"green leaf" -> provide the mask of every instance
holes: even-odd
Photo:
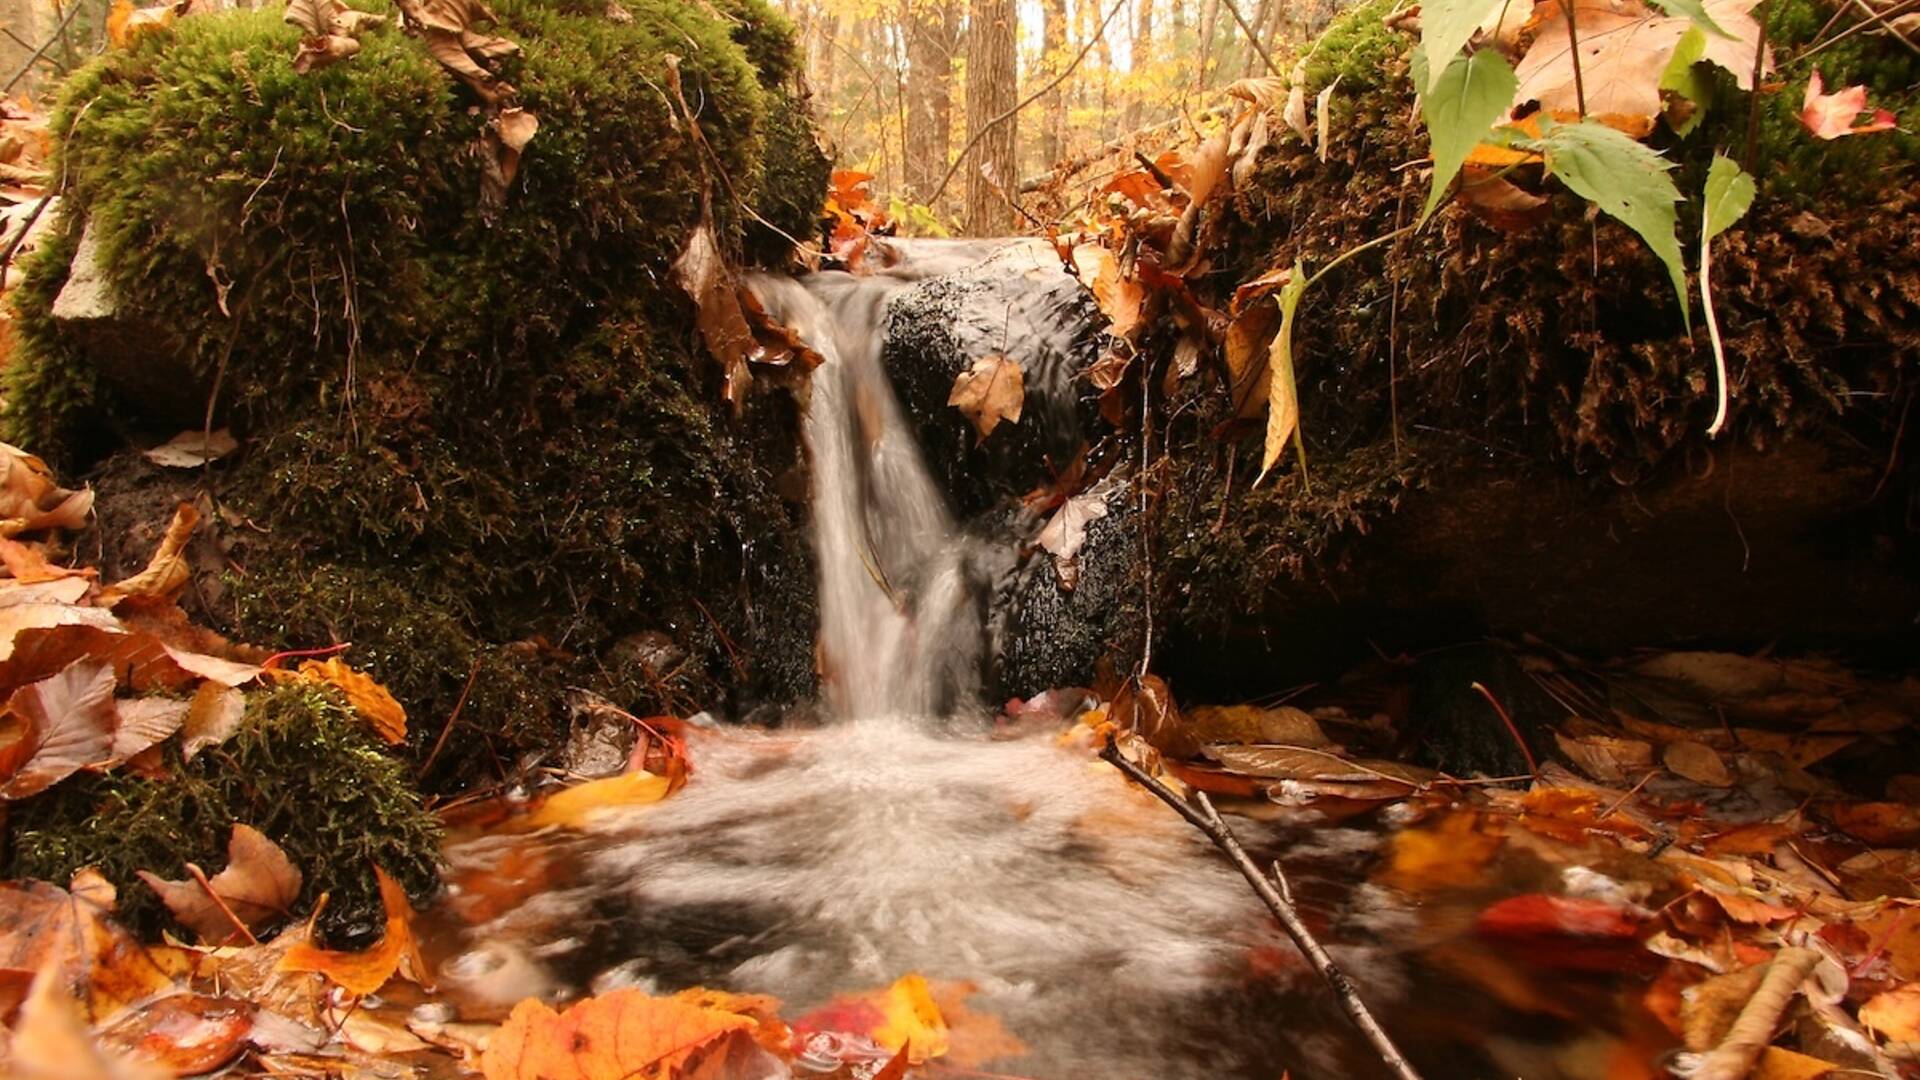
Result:
[[[1420,12],[1421,32],[1420,47],[1426,60],[1427,78],[1416,83],[1416,88],[1426,93],[1432,93],[1457,55],[1470,39],[1475,31],[1494,11],[1509,0],[1433,0],[1422,4]]]
[[[1434,168],[1431,188],[1420,218],[1423,223],[1439,203],[1470,152],[1509,109],[1517,87],[1516,75],[1503,57],[1491,49],[1479,50],[1469,57],[1455,57],[1432,90],[1421,98],[1421,110],[1429,131]]]
[[[1638,233],[1666,267],[1691,330],[1689,293],[1680,245],[1676,236],[1678,191],[1667,173],[1673,166],[1655,152],[1621,132],[1598,123],[1553,124],[1549,121],[1536,147],[1544,153],[1548,171],[1562,180],[1569,188]]]
[[[1689,19],[1696,27],[1724,38],[1732,39],[1734,36],[1715,22],[1707,11],[1702,0],[1651,0],[1655,5],[1663,9],[1670,15]]]
[[[1756,192],[1754,179],[1728,157],[1716,154],[1712,162],[1704,192],[1703,241],[1710,241],[1742,218],[1751,206]]]
[[[1704,119],[1713,96],[1714,82],[1709,70],[1698,66],[1705,57],[1707,43],[1705,33],[1697,28],[1689,28],[1680,40],[1659,82],[1659,87],[1691,102],[1694,107],[1686,121],[1675,124],[1670,113],[1667,121],[1675,134],[1684,137],[1692,132]]]
[[[1269,362],[1270,381],[1268,422],[1261,471],[1255,482],[1259,483],[1279,460],[1289,439],[1295,443],[1305,485],[1307,464],[1304,443],[1298,438],[1299,410],[1292,350],[1292,338],[1298,307],[1309,283],[1303,264],[1296,260],[1291,274],[1276,298],[1282,313],[1281,324],[1270,347]]]

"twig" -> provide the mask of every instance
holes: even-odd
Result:
[[[1794,57],[1792,63],[1796,64],[1807,59],[1830,46],[1876,24],[1875,20],[1868,19],[1857,23],[1831,38],[1811,44],[1806,50]],[[1884,12],[1876,13],[1880,20],[1889,20],[1916,9],[1920,9],[1920,0],[1904,0],[1891,6]],[[1836,10],[1834,21],[1847,10],[1844,6]]]
[[[203,889],[215,905],[229,920],[250,945],[260,945],[259,940],[214,889],[204,873],[198,866],[190,863],[186,865],[187,871]]]
[[[1251,28],[1232,0],[1220,0],[1234,20],[1247,36],[1248,42],[1273,76],[1282,76],[1282,72],[1260,39],[1260,35]]]
[[[1291,903],[1290,889],[1279,864],[1275,862],[1271,879],[1254,864],[1203,791],[1193,793],[1198,810],[1121,754],[1111,734],[1100,756],[1161,800],[1209,837],[1234,863],[1303,954],[1332,989],[1341,1006],[1392,1073],[1401,1080],[1419,1080],[1419,1075],[1396,1048],[1360,998],[1356,987],[1313,936]]]
[[[29,214],[19,231],[8,244],[4,252],[0,254],[0,277],[4,276],[5,272],[11,265],[16,252],[24,243],[39,218],[55,196],[54,192],[49,192],[42,197]]]
[[[417,770],[416,777],[424,777],[442,749],[469,698],[482,664],[483,656],[476,655],[470,672],[451,712],[428,755]]]
[[[1762,0],[1754,10],[1753,15],[1759,25],[1759,34],[1750,75],[1750,104],[1742,166],[1744,171],[1755,176],[1755,161],[1757,150],[1761,94],[1760,79],[1767,50],[1770,10],[1766,0]]]
[[[1495,711],[1519,747],[1535,780],[1539,778],[1539,767],[1531,750],[1507,711],[1487,687],[1475,680],[1470,687],[1485,698]]]
[[[1759,986],[1743,1007],[1719,1045],[1705,1053],[1680,1054],[1675,1063],[1674,1072],[1698,1080],[1738,1080],[1747,1076],[1763,1051],[1772,1040],[1777,1023],[1803,983],[1821,959],[1820,953],[1808,948],[1788,947],[1777,952],[1770,962]]]
[[[36,49],[21,69],[14,74],[0,91],[0,95],[10,94],[17,85],[55,44],[63,40],[67,28],[75,17],[82,5],[76,2],[71,4],[53,36]]]
[[[924,201],[929,206],[936,204],[954,175],[986,134],[1056,87],[1072,74],[1095,44],[1103,38],[1107,25],[1129,0],[1116,0],[1097,29],[1069,64],[1045,84],[1003,112],[991,118],[976,131],[951,163],[939,183]]]
[[[1561,5],[1565,15],[1570,45],[1569,54],[1571,60],[1576,97],[1576,104],[1580,119],[1585,120],[1587,111],[1582,66],[1580,61],[1574,0],[1561,0]]]

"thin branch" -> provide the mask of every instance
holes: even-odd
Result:
[[[1258,869],[1203,792],[1194,792],[1198,810],[1121,754],[1111,735],[1100,756],[1179,813],[1203,833],[1230,858],[1300,950],[1333,991],[1343,1010],[1359,1029],[1392,1074],[1402,1080],[1419,1080],[1419,1076],[1364,1005],[1353,982],[1336,964],[1308,929],[1291,902],[1290,887],[1277,861],[1271,878]]]
[[[1869,19],[1856,23],[1833,37],[1813,43],[1806,50],[1794,57],[1792,63],[1797,63],[1810,57],[1853,34],[1876,25],[1876,21]],[[1882,12],[1876,13],[1881,20],[1889,20],[1920,8],[1920,0],[1903,0]],[[1835,19],[1847,10],[1844,6],[1836,10]]]
[[[1482,683],[1473,681],[1470,688],[1479,693],[1492,707],[1519,748],[1534,779],[1539,780],[1539,767],[1533,753],[1509,713],[1489,689]]]
[[[1220,0],[1235,21],[1246,34],[1250,45],[1263,62],[1272,75],[1281,76],[1282,72],[1269,52],[1261,42],[1259,36],[1248,24],[1232,0]]]
[[[200,885],[214,905],[227,918],[249,945],[260,945],[258,939],[213,887],[204,872],[196,865],[189,863],[185,867],[192,878]]]
[[[1770,7],[1764,0],[1753,11],[1753,16],[1759,24],[1759,34],[1750,76],[1750,90],[1749,111],[1742,165],[1744,171],[1756,177],[1755,163],[1757,151],[1762,90],[1760,83],[1768,43]]]
[[[2,280],[16,253],[23,244],[39,218],[55,196],[51,191],[41,198],[26,218],[19,231],[8,244],[4,252],[0,252],[0,280]]]
[[[1104,38],[1105,31],[1114,16],[1127,4],[1128,0],[1116,0],[1095,32],[1067,66],[1045,84],[1005,111],[990,119],[974,133],[947,169],[940,182],[925,201],[925,205],[931,206],[936,204],[954,175],[986,134],[1056,87],[1072,74],[1095,44]]]
[[[67,28],[79,11],[81,4],[77,2],[71,4],[53,36],[36,49],[26,62],[8,81],[0,91],[0,95],[10,94],[18,83],[23,79],[42,58],[48,50],[63,39]]]
[[[1560,0],[1566,18],[1576,97],[1576,104],[1580,119],[1585,120],[1587,111],[1582,67],[1580,59],[1574,0]]]

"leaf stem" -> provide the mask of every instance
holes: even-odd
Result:
[[[1711,269],[1711,242],[1708,227],[1709,223],[1703,219],[1699,278],[1704,314],[1714,358],[1718,391],[1715,416],[1707,431],[1709,438],[1717,436],[1725,425],[1729,409],[1729,381],[1724,351],[1714,307],[1710,283]]]
[[[1587,109],[1582,66],[1580,56],[1574,0],[1561,0],[1561,5],[1566,17],[1575,89],[1577,109],[1581,120],[1586,119]]]

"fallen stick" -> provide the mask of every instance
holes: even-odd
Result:
[[[1420,1080],[1419,1075],[1400,1052],[1361,1000],[1356,987],[1313,936],[1292,904],[1290,887],[1278,862],[1273,863],[1271,880],[1255,865],[1203,791],[1195,791],[1198,810],[1121,754],[1111,734],[1100,756],[1182,815],[1228,855],[1310,963],[1333,990],[1336,999],[1392,1073],[1401,1080]]]

